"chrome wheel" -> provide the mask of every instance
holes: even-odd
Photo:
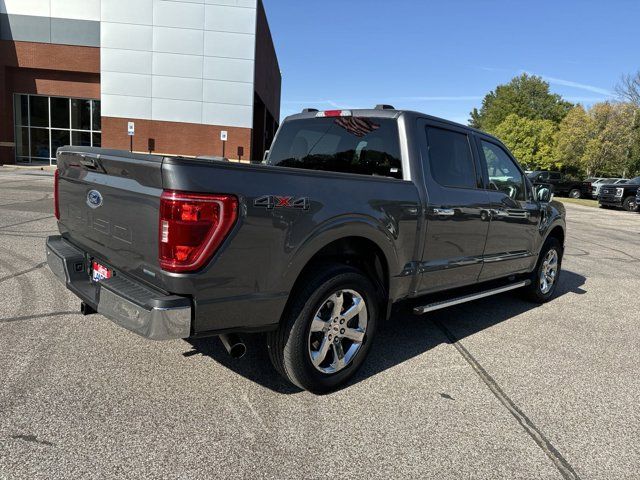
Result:
[[[308,350],[311,361],[315,368],[325,374],[332,374],[340,371],[351,363],[363,345],[366,333],[368,317],[366,303],[362,295],[353,290],[339,290],[327,298],[316,312],[311,325],[308,341]]]
[[[546,294],[551,291],[556,280],[558,272],[558,262],[559,258],[558,253],[553,247],[547,254],[541,266],[540,276],[539,280],[541,293]]]

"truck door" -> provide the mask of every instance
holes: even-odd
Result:
[[[560,173],[556,172],[549,172],[548,177],[548,183],[552,185],[555,193],[560,194],[564,194],[568,193],[569,188],[565,181]]]
[[[490,280],[528,271],[535,260],[536,235],[540,221],[541,209],[534,197],[533,190],[515,161],[503,146],[488,137],[477,137],[479,151],[491,204],[489,229],[480,281]]]
[[[488,231],[490,202],[488,192],[483,188],[480,164],[473,138],[468,130],[430,120],[420,120],[418,126],[418,134],[421,145],[422,167],[427,196],[426,214],[426,233],[417,290],[420,294],[476,283],[481,270],[483,252]]]

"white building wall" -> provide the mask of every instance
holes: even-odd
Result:
[[[101,54],[102,116],[219,125],[251,128],[253,111],[255,38],[257,11],[256,0],[101,0]]]
[[[0,0],[0,33],[17,40],[92,46],[101,46],[102,116],[183,122],[251,128],[253,118],[254,66],[256,42],[257,0]]]
[[[52,18],[57,18],[94,21],[100,21],[101,10],[100,5],[102,0],[50,0],[50,9]]]

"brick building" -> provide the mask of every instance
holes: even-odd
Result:
[[[228,158],[260,158],[270,143],[277,128],[280,111],[281,76],[262,0],[0,0],[0,163],[54,163],[56,148],[63,145],[87,145],[129,149],[128,122],[135,123],[134,150],[194,156],[222,154],[221,130],[228,132],[225,153]]]

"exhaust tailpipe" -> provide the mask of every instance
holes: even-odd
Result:
[[[81,302],[80,309],[81,315],[86,316],[91,315],[97,313],[96,310],[84,302]]]
[[[220,340],[230,356],[236,359],[242,358],[245,354],[247,349],[245,344],[242,340],[240,336],[236,334],[224,334],[219,336]]]

